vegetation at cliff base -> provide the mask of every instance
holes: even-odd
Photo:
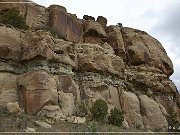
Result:
[[[111,109],[110,114],[110,116],[108,118],[110,124],[117,126],[120,126],[118,127],[122,126],[122,122],[124,121],[124,117],[123,114],[119,109],[115,108],[113,109]]]
[[[99,99],[97,100],[96,100],[92,107],[90,111],[91,111],[92,116],[94,120],[100,121],[104,121],[106,117],[106,116],[108,113],[108,107],[106,102],[100,99]]]

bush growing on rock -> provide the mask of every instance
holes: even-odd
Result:
[[[96,100],[92,107],[90,111],[91,111],[92,116],[94,120],[100,121],[104,121],[106,117],[106,116],[108,113],[108,107],[106,102],[100,99],[99,99],[97,100]]]
[[[119,109],[115,108],[113,109],[111,109],[110,114],[110,116],[108,118],[110,124],[117,126],[120,126],[118,127],[122,126],[122,122],[124,121],[124,117],[122,113]]]
[[[13,9],[9,9],[5,11],[1,12],[1,22],[4,24],[8,24],[20,29],[27,29],[27,27],[26,23],[25,18],[21,16],[19,11],[15,8],[11,8]]]

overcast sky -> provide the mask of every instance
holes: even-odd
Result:
[[[170,78],[174,81],[180,92],[180,43],[180,0],[48,0],[50,1],[44,0],[32,0],[35,2],[46,7],[52,4],[57,4],[66,7],[67,11],[71,13],[76,14],[80,19],[85,15],[90,15],[96,18],[99,16],[105,16],[108,20],[108,25],[115,25],[120,22],[126,27],[130,27],[139,29],[148,32],[152,36],[159,40],[163,46],[166,50],[173,63],[175,72]]]

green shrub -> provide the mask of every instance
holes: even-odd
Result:
[[[118,127],[122,126],[122,122],[124,121],[124,117],[122,113],[119,109],[115,108],[113,109],[111,109],[110,114],[110,116],[108,118],[110,124],[117,126],[120,126]]]
[[[82,102],[79,106],[77,114],[77,116],[84,117],[88,114],[88,104],[87,106],[86,102]]]
[[[106,116],[108,113],[108,107],[106,102],[100,99],[99,99],[97,100],[96,100],[92,107],[90,111],[91,111],[92,116],[94,120],[100,121],[104,121],[106,117]]]
[[[25,18],[21,16],[19,11],[15,8],[11,8],[13,9],[9,9],[7,10],[2,12],[1,15],[1,22],[4,24],[8,24],[20,29],[26,29],[28,28],[26,24]]]
[[[177,119],[177,115],[171,107],[169,110],[169,112],[167,118],[168,123],[169,131],[174,132],[179,132],[180,131],[179,127],[180,129],[180,123]]]

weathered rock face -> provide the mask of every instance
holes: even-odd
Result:
[[[135,66],[143,64],[149,64],[149,65],[159,69],[165,74],[169,76],[170,75],[173,73],[173,66],[171,61],[167,55],[166,52],[162,46],[157,40],[150,36],[146,33],[139,30],[128,28],[122,28],[123,38],[125,43],[125,47],[127,52],[127,58],[129,63]]]
[[[70,14],[67,13],[65,8],[60,6],[54,5],[53,5],[49,7],[49,24],[50,28],[56,32],[57,32],[60,37],[65,39],[69,41],[78,42],[80,42],[83,28],[82,26],[82,22],[78,19],[74,15]]]
[[[139,98],[140,98],[140,102],[141,106],[143,119],[145,124],[146,129],[155,129],[155,128],[166,131],[168,127],[168,124],[166,118],[163,116],[159,106],[153,99],[151,99],[145,95],[140,95]]]
[[[69,14],[64,7],[54,5],[47,8],[34,4],[6,4],[0,4],[0,11],[13,7],[17,7],[26,18],[26,21],[31,30],[21,30],[0,24],[0,106],[5,106],[9,103],[18,102],[20,106],[30,115],[38,114],[41,115],[45,114],[47,118],[57,114],[68,115],[70,116],[75,114],[81,102],[87,101],[89,108],[96,99],[103,99],[108,103],[109,109],[116,107],[120,109],[124,114],[126,127],[134,127],[149,130],[154,130],[158,128],[163,131],[167,131],[167,121],[166,116],[170,108],[179,114],[180,100],[180,96],[174,84],[168,77],[174,72],[172,63],[161,44],[154,38],[149,35],[145,32],[136,29],[116,26],[106,26],[108,20],[101,16],[96,20],[90,16],[84,16],[83,20],[77,19],[75,15]],[[60,37],[56,38],[56,33]]]
[[[37,71],[39,72],[29,72],[22,75],[16,80],[18,80],[17,84],[19,88],[18,87],[19,98],[20,96],[20,101],[27,112],[29,114],[36,114],[44,105],[51,104],[58,104],[58,98],[57,87],[55,79],[45,72],[41,72]]]
[[[123,106],[124,114],[129,125],[129,126],[133,127],[131,126],[135,126],[135,128],[140,127],[138,128],[144,129],[143,120],[142,116],[141,115],[140,108],[140,104],[138,98],[134,93],[130,92],[125,92],[124,90],[122,98],[123,100]]]

